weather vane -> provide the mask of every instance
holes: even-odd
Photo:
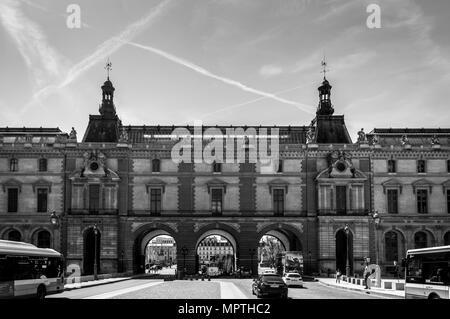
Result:
[[[324,57],[321,63],[322,68],[323,66],[323,71],[322,69],[321,73],[324,73],[324,81],[326,78],[326,72],[327,72],[330,70],[328,69],[327,68],[328,65],[326,61],[325,54]]]
[[[106,65],[105,68],[107,71],[108,80],[109,80],[109,76],[110,72],[112,69],[112,62],[111,64],[109,57]]]

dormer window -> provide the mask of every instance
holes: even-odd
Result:
[[[426,164],[425,160],[418,160],[417,163],[417,172],[420,173],[425,173],[426,171]]]
[[[153,159],[152,162],[152,172],[160,172],[160,160],[158,159]]]

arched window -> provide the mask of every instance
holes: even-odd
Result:
[[[51,236],[49,232],[44,230],[42,231],[40,231],[37,236],[37,247],[42,248],[50,248],[51,246],[50,241],[51,243]]]
[[[390,231],[385,234],[385,252],[386,260],[387,262],[398,261],[399,254],[398,247],[398,242],[399,238],[397,233],[393,231]]]
[[[428,245],[428,236],[425,232],[419,231],[421,232],[417,232],[414,236],[414,240],[415,248],[417,249],[422,248],[426,248]]]
[[[450,245],[450,231],[448,231],[444,236],[444,245]]]
[[[9,231],[8,235],[7,240],[14,241],[16,241],[20,242],[21,240],[21,235],[19,231],[15,230],[10,230],[12,231]]]
[[[153,159],[152,162],[152,172],[160,172],[160,160],[158,159]]]

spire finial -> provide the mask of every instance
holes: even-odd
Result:
[[[112,62],[111,64],[109,57],[106,65],[105,68],[107,71],[107,77],[109,81],[109,76],[110,72],[112,69]]]
[[[322,69],[321,73],[324,73],[324,80],[326,80],[326,72],[330,71],[329,70],[328,68],[327,70],[328,63],[327,65],[325,53],[322,61],[321,64],[322,68],[323,66],[323,71]]]

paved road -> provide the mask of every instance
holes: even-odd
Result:
[[[68,291],[58,295],[48,296],[48,298],[91,299],[257,299],[251,293],[252,279],[217,279],[210,281],[173,281],[165,282],[160,280],[142,279],[134,279],[126,281]],[[383,297],[368,294],[361,292],[351,291],[325,286],[317,282],[306,282],[303,288],[289,288],[289,298],[298,299],[378,299]]]

